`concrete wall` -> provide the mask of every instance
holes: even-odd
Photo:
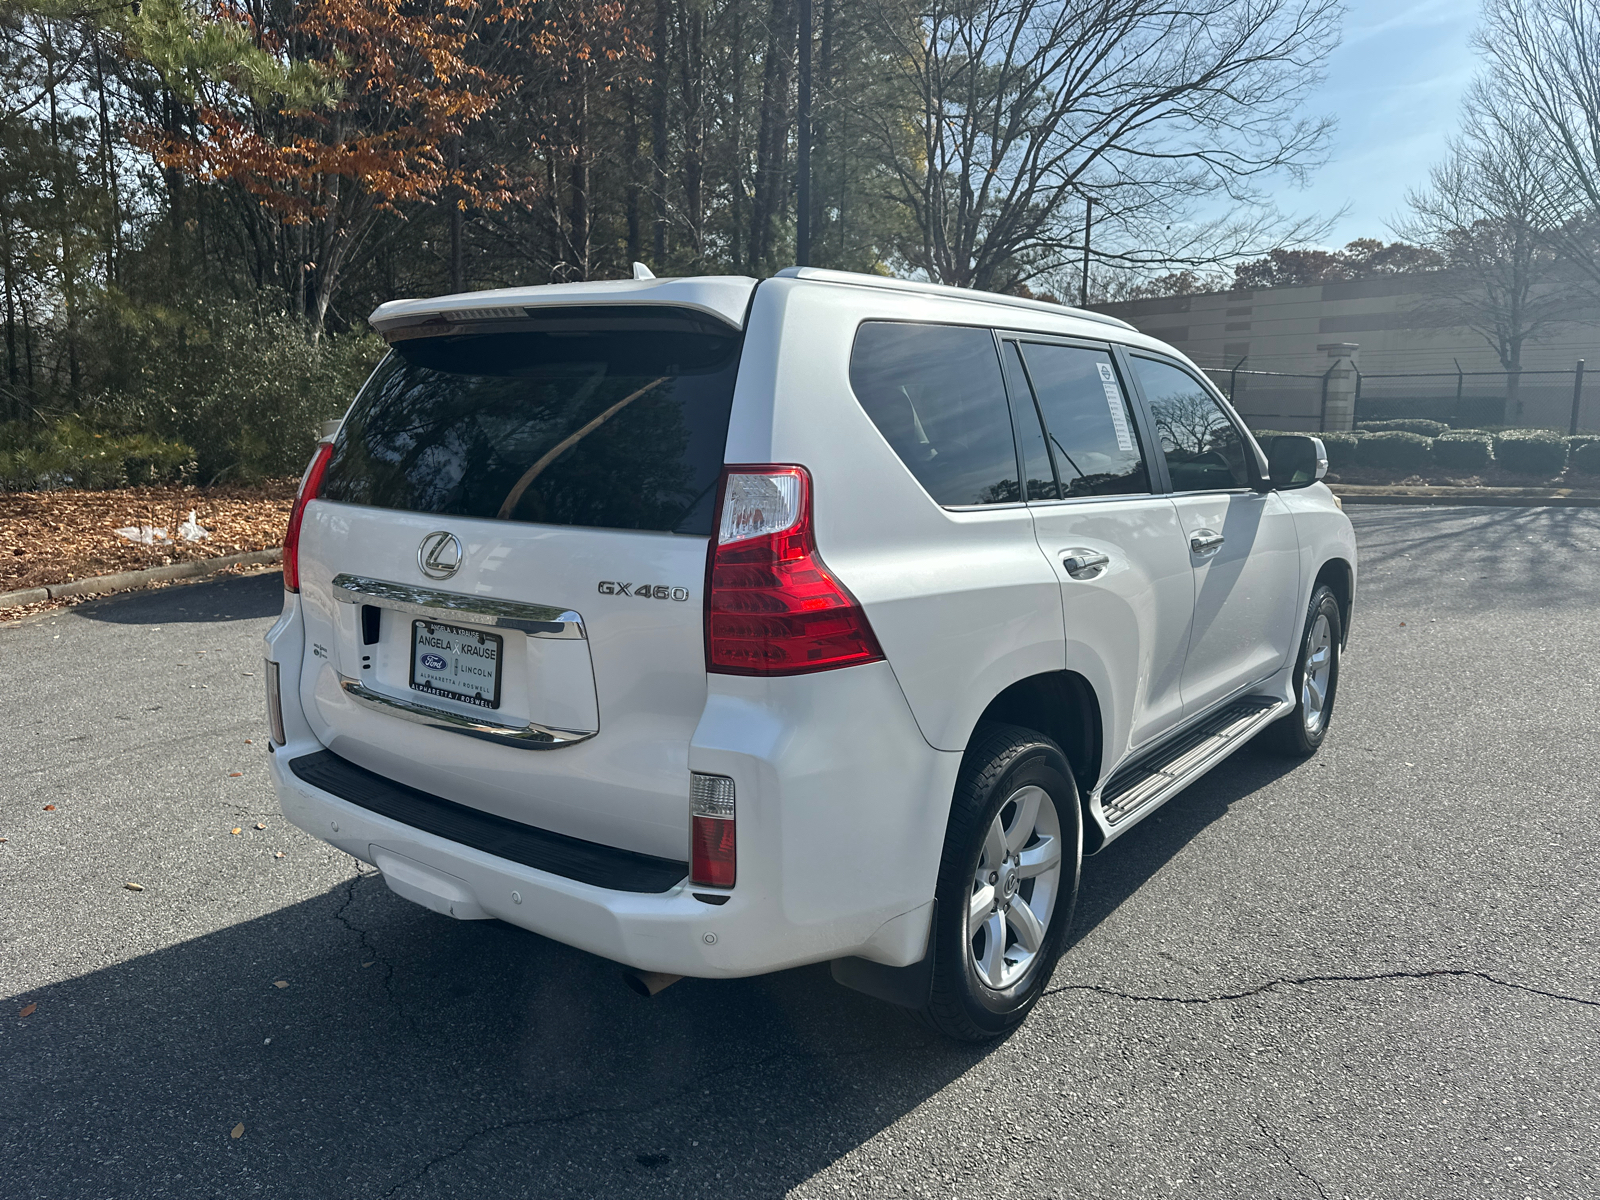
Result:
[[[1501,371],[1498,357],[1482,336],[1464,327],[1441,327],[1425,313],[1430,298],[1418,276],[1396,275],[1349,282],[1172,297],[1091,306],[1171,343],[1205,368],[1227,369],[1243,358],[1247,369],[1320,375],[1332,365],[1327,347],[1339,343],[1357,344],[1359,369],[1367,375],[1403,372],[1455,372],[1457,361],[1463,371]],[[1577,359],[1586,359],[1588,372],[1580,428],[1600,431],[1600,310],[1573,310],[1573,323],[1556,327],[1544,339],[1524,346],[1523,370],[1571,371]],[[1277,412],[1285,428],[1315,428],[1321,416],[1313,382],[1254,378],[1239,389],[1240,411]],[[1570,416],[1572,381],[1570,376],[1524,377],[1522,425],[1566,429]],[[1454,379],[1363,382],[1363,405],[1372,396],[1447,399],[1455,393]],[[1464,393],[1490,401],[1505,394],[1500,379],[1466,379]]]

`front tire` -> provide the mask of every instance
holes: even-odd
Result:
[[[1326,737],[1338,688],[1341,648],[1343,637],[1341,613],[1337,599],[1330,587],[1322,584],[1315,589],[1309,607],[1293,678],[1296,700],[1295,709],[1272,726],[1265,734],[1269,747],[1286,756],[1306,758],[1316,753]]]
[[[961,1041],[982,1042],[1008,1033],[1025,1019],[1049,980],[1075,908],[1082,854],[1081,806],[1067,758],[1053,741],[1031,730],[1004,724],[981,728],[966,756],[954,795],[939,876],[935,924],[929,938],[935,964],[930,999],[918,1015],[939,1032]]]

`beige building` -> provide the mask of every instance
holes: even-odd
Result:
[[[1361,378],[1355,419],[1410,415],[1434,417],[1458,424],[1507,424],[1566,429],[1571,419],[1576,361],[1586,359],[1589,370],[1581,393],[1580,430],[1600,430],[1600,311],[1574,310],[1572,323],[1550,328],[1542,339],[1524,344],[1523,374],[1509,407],[1505,377],[1496,353],[1481,335],[1465,327],[1443,327],[1426,311],[1430,300],[1417,275],[1395,275],[1348,282],[1168,297],[1092,306],[1173,344],[1206,369],[1226,388],[1235,380],[1235,404],[1258,427],[1310,429],[1324,427],[1323,374],[1333,370],[1331,385],[1338,410],[1342,380]],[[1329,412],[1326,427],[1340,428],[1339,412]]]

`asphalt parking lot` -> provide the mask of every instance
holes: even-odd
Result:
[[[259,639],[280,606],[276,573],[141,593],[0,628],[0,1138],[0,1192],[7,1197],[624,1197],[628,1196],[1289,1197],[1600,1197],[1600,509],[1353,508],[1364,559],[1355,628],[1329,744],[1300,765],[1245,751],[1087,866],[1075,938],[1040,1009],[1009,1041],[977,1049],[946,1044],[876,1002],[834,986],[824,965],[735,983],[688,980],[645,1002],[621,987],[615,966],[496,922],[454,922],[398,899],[370,869],[296,831],[279,816],[267,779]]]

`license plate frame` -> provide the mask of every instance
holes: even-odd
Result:
[[[411,621],[409,683],[415,691],[473,706],[492,710],[500,708],[504,657],[504,636],[483,630],[420,618]],[[493,681],[489,694],[475,687],[476,680],[482,679],[481,666],[490,663],[489,678]],[[469,692],[443,685],[459,678],[463,680],[461,687],[476,688]],[[425,655],[442,660],[445,665],[439,668],[423,661]]]

